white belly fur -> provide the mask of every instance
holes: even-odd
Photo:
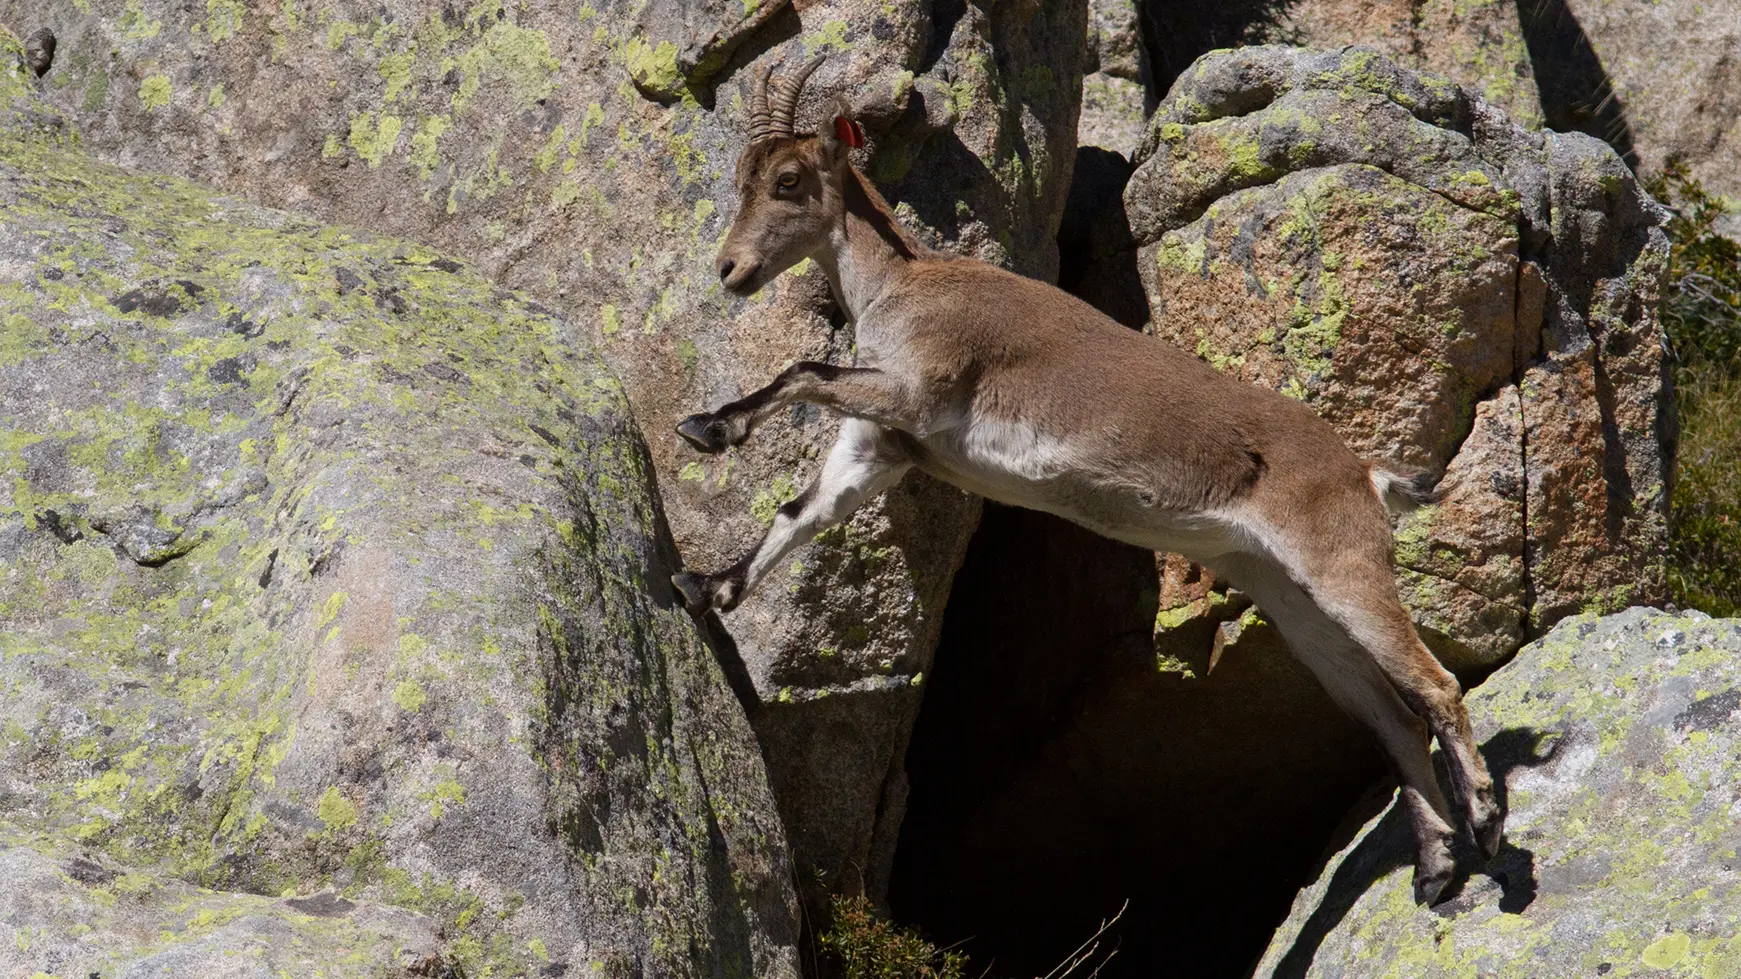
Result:
[[[1096,467],[1077,459],[1065,442],[1019,422],[977,421],[969,425],[950,429],[920,440],[927,456],[920,466],[956,486],[998,502],[1053,513],[1105,536],[1151,550],[1181,553],[1200,561],[1243,548],[1241,532],[1231,514],[1178,512],[1143,504],[1140,487],[1095,478]]]

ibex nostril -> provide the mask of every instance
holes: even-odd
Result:
[[[728,279],[735,267],[735,261],[728,259],[721,262],[719,269],[719,276],[722,281]]]

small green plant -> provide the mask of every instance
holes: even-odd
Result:
[[[963,979],[968,960],[962,953],[935,947],[913,931],[893,924],[879,915],[867,898],[835,896],[831,899],[831,926],[818,940],[819,947],[836,961],[841,979]],[[1101,922],[1099,928],[1041,979],[1095,979],[1116,954],[1117,946],[1104,947],[1128,907],[1128,900],[1117,913]]]
[[[1671,504],[1671,541],[1670,584],[1676,603],[1721,616],[1741,615],[1741,243],[1717,232],[1716,223],[1733,205],[1705,190],[1681,163],[1671,162],[1662,173],[1647,181],[1648,189],[1677,212],[1667,228],[1671,242],[1668,281],[1659,311],[1673,353],[1681,431],[1675,488]]]
[[[1733,366],[1724,371],[1707,365],[1685,371],[1679,389],[1682,432],[1672,504],[1670,582],[1676,603],[1719,616],[1741,615],[1741,380]]]
[[[867,898],[835,896],[831,905],[831,926],[819,939],[819,946],[840,964],[842,979],[963,979],[967,958],[959,952],[940,950],[912,931],[898,926],[881,917]]]
[[[1661,173],[1645,181],[1653,196],[1673,207],[1675,214],[1666,228],[1671,244],[1668,281],[1660,308],[1662,321],[1681,372],[1712,364],[1733,375],[1741,365],[1741,264],[1741,243],[1718,232],[1715,224],[1735,207],[1732,203],[1708,192],[1680,161],[1671,161]]]

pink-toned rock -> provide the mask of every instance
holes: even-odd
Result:
[[[1370,45],[1406,68],[1445,75],[1524,125],[1537,126],[1543,121],[1535,77],[1514,2],[1507,0],[1302,0],[1287,7],[1280,23],[1272,32],[1278,40],[1309,47],[1332,48],[1347,44]]]
[[[1478,403],[1470,432],[1452,459],[1442,482],[1444,501],[1404,517],[1397,532],[1398,584],[1405,603],[1414,611],[1424,639],[1453,670],[1502,661],[1525,633],[1527,606],[1526,570],[1523,562],[1525,486],[1517,474],[1523,472],[1523,415],[1517,386],[1509,384],[1490,399]]]
[[[1157,334],[1194,350],[1219,368],[1307,401],[1360,453],[1445,472],[1445,501],[1409,518],[1401,527],[1399,583],[1437,652],[1457,669],[1497,662],[1566,613],[1661,597],[1666,466],[1660,331],[1653,309],[1666,250],[1656,209],[1611,149],[1583,135],[1533,134],[1445,78],[1406,71],[1372,51],[1253,48],[1206,56],[1185,73],[1154,116],[1124,198]]]
[[[1548,63],[1543,75],[1563,80],[1568,91],[1558,93],[1562,118],[1549,120],[1555,128],[1578,128],[1627,141],[1642,172],[1658,172],[1669,160],[1680,159],[1710,191],[1741,199],[1741,15],[1732,3],[1697,0],[1573,0],[1545,8],[1539,26]],[[1730,216],[1727,233],[1741,236],[1741,218]]]

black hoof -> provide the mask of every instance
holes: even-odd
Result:
[[[1496,816],[1486,824],[1476,829],[1473,834],[1482,853],[1490,859],[1496,856],[1502,842],[1503,832],[1503,821]]]
[[[723,453],[729,446],[727,427],[722,421],[710,414],[694,414],[685,419],[676,427],[676,431],[687,443],[698,451],[711,455]]]
[[[703,614],[710,609],[712,602],[712,590],[706,576],[690,572],[682,572],[671,576],[671,582],[683,599],[687,609],[696,614]]]
[[[1438,901],[1441,894],[1449,883],[1450,877],[1449,873],[1426,877],[1422,877],[1417,870],[1413,888],[1415,903],[1421,907],[1430,907]]]

